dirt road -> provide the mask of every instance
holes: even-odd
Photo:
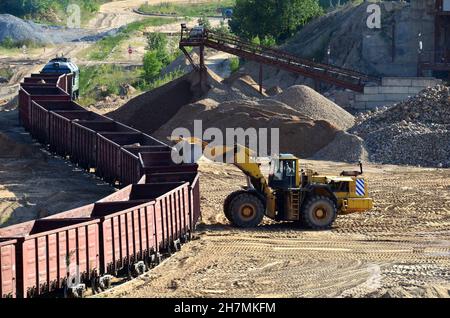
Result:
[[[222,213],[222,203],[227,194],[236,189],[239,182],[246,184],[240,172],[231,167],[213,164],[202,164],[201,168],[203,224],[199,227],[197,239],[184,246],[182,251],[140,278],[107,292],[99,297],[343,297],[450,297],[450,170],[444,170],[372,165],[367,167],[367,175],[370,179],[371,191],[377,206],[369,213],[339,217],[333,229],[325,232],[313,232],[297,228],[290,224],[276,224],[270,221],[255,230],[239,230],[229,227]],[[338,172],[349,167],[339,163],[306,162],[321,171]]]
[[[117,1],[106,3],[101,6],[97,16],[88,23],[87,28],[105,31],[105,30],[117,28],[132,22],[146,18],[147,16],[138,14],[133,11],[133,9],[138,9],[141,5],[146,3],[153,4],[158,4],[162,2],[176,2],[180,3],[187,2],[191,3],[200,2],[208,2],[206,1],[198,1],[176,0],[163,0],[165,1],[157,0],[124,0],[120,1]]]

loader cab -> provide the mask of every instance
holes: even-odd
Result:
[[[274,189],[283,189],[285,190],[297,188],[299,187],[299,159],[292,155],[288,154],[283,154],[278,157],[273,159],[270,165],[269,186]]]

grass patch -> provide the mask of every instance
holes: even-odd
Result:
[[[181,70],[179,69],[175,71],[161,76],[149,82],[142,78],[139,79],[135,84],[135,88],[136,88],[140,91],[144,92],[145,91],[149,91],[157,88],[177,79],[186,74]]]
[[[197,3],[181,4],[165,2],[155,5],[143,4],[139,10],[147,14],[159,14],[189,17],[214,16],[222,16],[222,13],[220,9],[225,8],[234,7],[236,0],[218,0],[205,3]]]
[[[145,81],[142,68],[126,69],[124,67],[115,65],[108,64],[97,66],[81,67],[80,74],[80,98],[79,103],[84,106],[92,105],[110,95],[120,95],[121,86],[125,84],[129,84],[135,88],[138,92],[142,92],[151,90],[161,86],[182,76],[185,73],[180,70],[159,77],[151,81]]]
[[[112,53],[114,49],[124,41],[128,39],[136,32],[140,32],[144,31],[147,27],[154,26],[159,26],[172,23],[176,21],[176,19],[169,18],[147,18],[147,19],[140,21],[133,22],[124,27],[115,35],[106,37],[99,41],[90,48],[89,48],[88,52],[85,52],[90,60],[104,60]]]
[[[93,104],[107,96],[120,94],[120,86],[124,84],[131,84],[135,82],[137,78],[139,78],[141,72],[137,69],[133,70],[127,70],[120,66],[108,64],[104,65],[85,67],[81,67],[80,74],[80,93],[81,91],[80,103],[85,106]]]
[[[26,40],[19,40],[21,41],[14,40],[9,37],[5,37],[1,43],[0,41],[0,47],[4,49],[22,49],[25,45],[27,49],[40,48],[44,47],[45,45],[46,44],[39,43],[28,39]]]

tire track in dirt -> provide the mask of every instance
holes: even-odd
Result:
[[[232,167],[213,164],[201,164],[201,176],[203,221],[197,234],[199,238],[186,245],[182,251],[139,279],[104,294],[110,297],[351,297],[449,297],[450,285],[450,170],[423,169],[403,167],[370,165],[365,169],[376,205],[372,212],[361,214],[340,216],[332,230],[323,232],[312,232],[290,225],[266,221],[259,228],[245,231],[229,227],[222,213],[222,203],[227,195],[246,182],[241,173]],[[343,165],[334,163],[312,162],[318,171],[342,171]]]

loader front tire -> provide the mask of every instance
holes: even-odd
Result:
[[[236,227],[245,228],[253,228],[258,226],[262,221],[264,217],[264,205],[262,201],[256,196],[252,194],[244,192],[242,193],[236,194],[229,204],[228,211],[225,215],[229,215],[231,223]]]
[[[335,204],[331,199],[324,196],[317,195],[308,199],[308,200],[301,210],[301,223],[307,227],[314,230],[325,230],[330,228],[334,222],[337,216],[337,208]]]

